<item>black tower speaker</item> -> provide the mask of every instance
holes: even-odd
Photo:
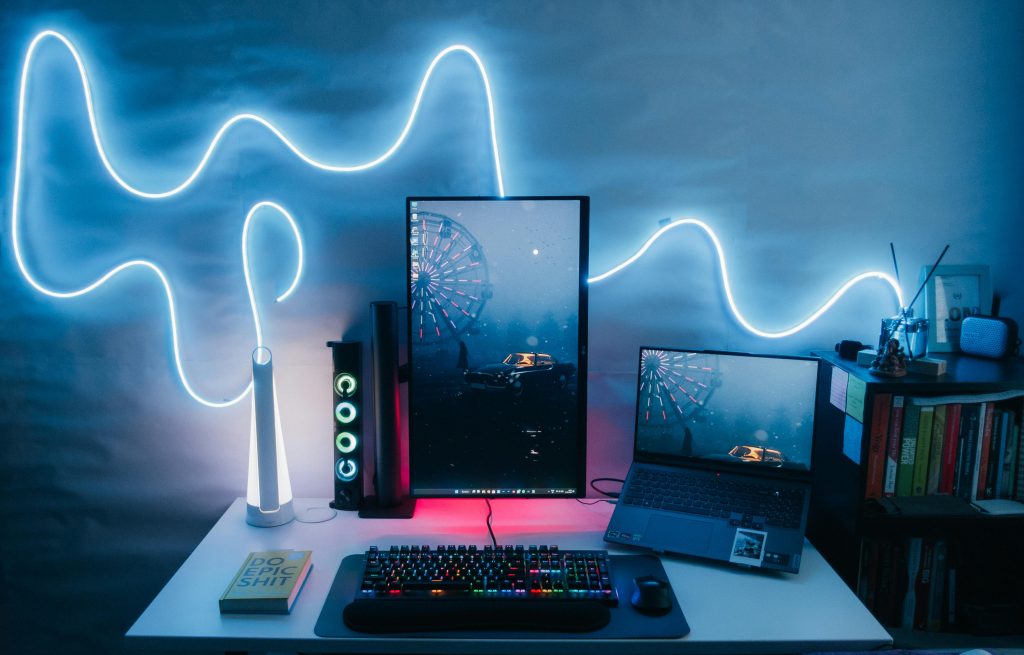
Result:
[[[333,448],[335,497],[330,507],[340,510],[358,510],[363,499],[363,452],[364,434],[363,430],[364,390],[362,371],[362,342],[329,341],[326,345],[332,349],[333,369]]]
[[[401,489],[400,413],[398,361],[398,320],[397,303],[389,301],[371,302],[371,357],[374,412],[376,429],[375,452],[375,473],[373,484],[376,495],[366,498],[360,508],[360,518],[412,518],[416,500],[403,495]]]

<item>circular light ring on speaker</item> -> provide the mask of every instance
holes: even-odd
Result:
[[[335,415],[336,419],[339,423],[346,424],[350,423],[356,418],[358,411],[353,403],[346,401],[342,401],[335,407]]]
[[[350,432],[340,432],[336,437],[336,446],[338,451],[344,454],[352,453],[356,448],[358,444],[358,438]]]
[[[337,394],[342,397],[348,397],[355,394],[358,384],[355,376],[349,373],[339,373],[334,380],[334,388]]]
[[[358,465],[355,460],[347,458],[340,458],[336,464],[336,474],[339,479],[344,482],[350,482],[354,480],[358,472]]]

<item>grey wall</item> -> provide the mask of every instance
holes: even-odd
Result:
[[[1024,318],[1021,280],[1024,6],[1017,2],[342,2],[7,3],[0,13],[0,123],[4,225],[0,235],[0,635],[8,652],[108,652],[121,649],[120,637],[233,498],[244,493],[249,404],[215,411],[188,398],[174,370],[165,300],[155,276],[134,271],[79,299],[47,299],[28,286],[14,262],[10,228],[17,92],[22,59],[32,35],[47,26],[64,31],[82,50],[94,88],[101,131],[115,165],[136,185],[167,188],[195,164],[219,124],[240,110],[265,114],[314,156],[341,163],[368,161],[389,146],[401,127],[426,64],[443,46],[460,41],[479,51],[491,76],[508,194],[589,194],[592,199],[591,264],[596,274],[626,258],[669,216],[697,216],[714,227],[728,256],[737,304],[758,327],[781,330],[812,312],[847,278],[866,269],[890,270],[888,242],[895,242],[906,279],[951,242],[947,263],[988,263],[1006,315]],[[330,495],[327,338],[366,338],[368,302],[403,297],[405,195],[496,194],[480,79],[467,57],[451,57],[439,68],[407,144],[385,165],[359,174],[313,171],[252,124],[233,130],[193,188],[166,201],[130,197],[101,169],[91,142],[78,79],[65,50],[47,46],[33,69],[26,129],[22,243],[34,274],[53,288],[72,289],[131,257],[151,258],[167,271],[178,301],[185,370],[201,394],[222,399],[244,388],[255,339],[241,272],[240,233],[246,209],[261,199],[277,200],[295,214],[308,248],[308,273],[292,299],[273,304],[295,261],[286,229],[269,217],[253,226],[256,288],[274,358],[296,495]],[[728,312],[709,241],[687,227],[658,242],[643,263],[591,289],[590,476],[623,474],[631,447],[634,355],[640,343],[801,354],[848,337],[870,341],[896,304],[882,283],[864,282],[807,331],[770,341],[745,333]]]

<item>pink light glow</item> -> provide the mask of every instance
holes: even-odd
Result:
[[[511,499],[492,499],[493,515],[492,525],[499,544],[539,544],[557,545],[563,548],[581,547],[594,533],[603,534],[613,508],[607,503],[586,506],[567,499]],[[418,500],[414,520],[418,524],[424,525],[426,535],[437,529],[438,534],[459,535],[458,543],[484,545],[489,543],[485,522],[487,511],[484,499],[470,498],[464,499],[435,498]],[[570,535],[556,544],[551,544],[549,535],[553,532],[580,536],[577,541]],[[425,542],[433,547],[438,545],[436,537],[427,536]]]

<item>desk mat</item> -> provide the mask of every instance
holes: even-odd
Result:
[[[342,614],[345,607],[355,596],[363,569],[363,554],[349,556],[343,559],[314,629],[315,634],[321,637],[359,639],[378,639],[385,637],[429,639],[581,639],[673,639],[683,637],[691,631],[673,591],[673,608],[664,616],[652,617],[639,612],[629,603],[634,587],[633,578],[649,574],[667,580],[667,576],[659,559],[650,555],[610,555],[613,582],[619,597],[619,605],[611,608],[611,619],[607,626],[590,632],[514,631],[503,630],[483,631],[455,631],[420,633],[406,632],[387,634],[354,632],[343,623]]]

